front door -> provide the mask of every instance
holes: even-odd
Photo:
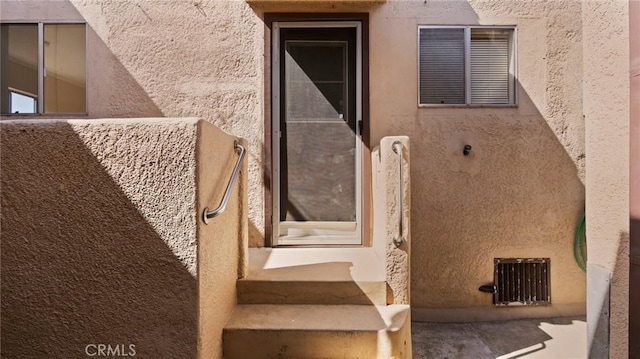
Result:
[[[273,221],[274,245],[338,244],[361,244],[361,111],[361,22],[275,22],[272,28],[273,100],[272,128],[273,148]]]

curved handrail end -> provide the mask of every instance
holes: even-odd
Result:
[[[234,167],[233,171],[226,188],[224,195],[220,204],[217,208],[211,211],[206,206],[203,211],[203,215],[202,219],[205,224],[208,224],[208,220],[222,213],[225,209],[231,194],[231,191],[240,170],[241,164],[244,158],[246,150],[242,145],[239,140],[234,140],[234,149],[239,155],[238,159]]]

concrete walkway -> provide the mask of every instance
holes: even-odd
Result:
[[[516,358],[567,359],[578,359],[587,358],[586,349],[586,322],[585,317],[565,317],[559,318],[526,319],[497,322],[452,323],[412,323],[413,359],[487,359],[491,358],[506,359]]]

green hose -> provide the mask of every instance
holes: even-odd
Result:
[[[582,271],[586,272],[587,251],[586,248],[586,218],[585,213],[583,213],[578,223],[575,234],[573,246],[574,257],[577,264]]]

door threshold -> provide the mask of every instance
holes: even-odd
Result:
[[[351,246],[356,245],[361,246],[362,242],[360,238],[353,236],[341,236],[337,235],[331,236],[323,235],[325,236],[282,236],[277,240],[278,246],[306,246],[304,247],[323,245],[349,245]]]
[[[337,248],[354,249],[366,249],[372,247],[365,246],[361,244],[278,244],[277,246],[271,247],[266,248],[275,248],[292,249],[296,248],[315,249]]]
[[[386,259],[380,257],[372,247],[326,248],[307,247],[267,248],[249,248],[249,272],[247,278],[251,280],[276,281],[349,281],[366,282],[385,281],[386,275]]]

